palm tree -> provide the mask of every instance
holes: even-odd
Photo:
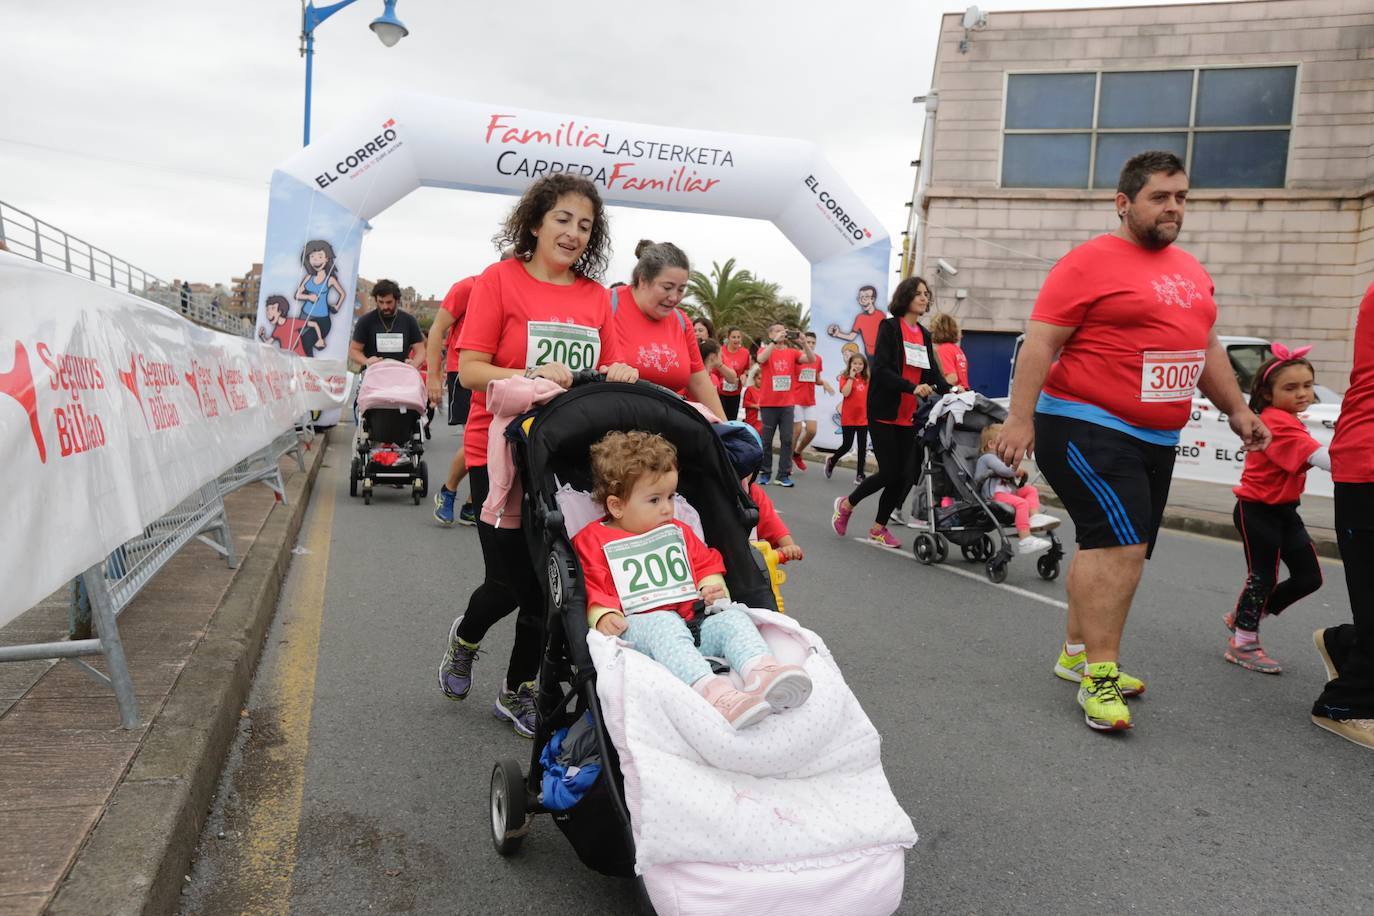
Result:
[[[779,284],[757,278],[748,270],[736,270],[736,259],[730,258],[724,265],[714,262],[709,276],[693,270],[689,276],[688,294],[694,301],[687,306],[689,311],[709,318],[719,334],[732,325],[738,327],[752,340],[761,340],[767,327],[777,320],[790,327],[805,330],[808,322],[802,315],[800,303],[791,297],[783,295]]]

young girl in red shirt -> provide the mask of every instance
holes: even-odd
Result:
[[[742,399],[745,413],[744,421],[762,435],[762,426],[760,412],[760,397],[761,375],[756,366],[745,376],[744,389]]]
[[[841,410],[842,441],[840,447],[826,460],[825,473],[827,479],[831,477],[835,466],[857,440],[857,471],[854,483],[860,483],[864,480],[867,454],[867,395],[869,379],[868,361],[861,353],[854,353],[849,357],[845,371],[836,377],[842,399]]]
[[[1234,610],[1225,616],[1226,626],[1234,632],[1223,655],[1226,660],[1247,669],[1268,674],[1281,674],[1281,666],[1265,653],[1258,640],[1258,626],[1263,616],[1274,615],[1321,587],[1322,577],[1312,541],[1297,511],[1309,466],[1330,470],[1329,453],[1309,433],[1298,415],[1313,403],[1314,371],[1305,356],[1309,346],[1290,351],[1276,342],[1273,357],[1259,369],[1249,403],[1274,436],[1267,450],[1247,454],[1240,485],[1233,490],[1238,499],[1233,518],[1244,542],[1248,575]],[[1289,571],[1289,579],[1277,582],[1280,559]]]

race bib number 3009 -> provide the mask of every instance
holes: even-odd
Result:
[[[1182,351],[1143,351],[1140,401],[1147,402],[1165,402],[1188,401],[1192,398],[1205,363],[1206,350],[1186,350]]]
[[[526,368],[533,368],[550,363],[561,363],[573,372],[598,368],[601,343],[599,331],[595,328],[558,322],[538,322],[530,321],[528,325]]]
[[[617,540],[604,546],[604,552],[609,564],[623,613],[627,615],[675,604],[695,597],[697,593],[688,559],[685,541],[681,529],[670,523],[641,535]]]

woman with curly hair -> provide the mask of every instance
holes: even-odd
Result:
[[[607,265],[608,227],[601,198],[589,180],[566,174],[553,174],[534,183],[526,191],[495,238],[498,249],[510,248],[515,256],[491,265],[479,275],[471,291],[466,319],[457,343],[460,383],[473,393],[463,444],[475,505],[483,505],[489,492],[488,433],[492,417],[485,401],[489,383],[513,377],[543,378],[567,389],[575,372],[586,369],[605,371],[610,382],[635,382],[638,372],[620,361],[607,292],[597,281]],[[519,607],[515,638],[506,677],[492,713],[529,738],[534,728],[534,685],[541,651],[543,605],[538,573],[533,569],[522,531],[479,520],[477,526],[485,567],[484,581],[471,595],[466,612],[454,621],[438,676],[441,689],[450,699],[461,700],[469,693],[478,646],[490,627]]]

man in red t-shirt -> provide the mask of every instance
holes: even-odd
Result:
[[[1182,162],[1173,153],[1154,151],[1133,156],[1122,169],[1115,198],[1120,227],[1070,251],[1051,269],[1033,309],[1014,379],[1009,415],[995,446],[1001,457],[1015,468],[1034,445],[1037,465],[1073,519],[1078,548],[1068,571],[1068,636],[1053,671],[1063,679],[1081,683],[1077,698],[1090,728],[1112,732],[1132,726],[1125,697],[1143,692],[1144,683],[1118,670],[1121,636],[1137,585],[1156,538],[1168,494],[1179,430],[1189,419],[1194,389],[1199,388],[1225,415],[1246,449],[1265,449],[1270,433],[1247,405],[1213,328],[1216,312],[1211,279],[1195,258],[1172,245],[1181,230],[1189,182]]]
[[[1335,525],[1354,622],[1315,631],[1313,639],[1324,661],[1328,680],[1310,715],[1314,724],[1360,745],[1374,750],[1374,285],[1369,286],[1359,306],[1355,333],[1353,366],[1329,452],[1334,483]]]
[[[428,394],[432,405],[437,405],[447,390],[448,404],[448,425],[461,426],[466,422],[471,400],[471,392],[461,386],[458,377],[458,353],[456,345],[465,317],[476,276],[457,281],[447,293],[436,315],[427,338]],[[453,526],[455,519],[454,507],[458,488],[467,471],[464,450],[461,446],[452,460],[447,479],[435,498],[436,505],[435,518],[444,527]],[[467,526],[476,525],[475,511],[470,497],[456,514],[457,523]]]
[[[772,446],[775,430],[781,440],[776,482],[781,487],[794,487],[791,475],[793,444],[794,409],[799,399],[798,369],[814,362],[815,355],[810,342],[797,331],[788,331],[782,323],[773,323],[767,330],[767,343],[759,351],[757,359],[761,367],[760,414],[764,454],[763,468],[758,479],[759,485],[766,485],[772,478]],[[800,351],[789,346],[788,340],[799,341],[802,347]]]
[[[884,319],[885,315],[876,309],[877,295],[876,287],[868,284],[860,288],[856,297],[861,311],[854,317],[850,331],[841,331],[839,325],[833,323],[826,328],[828,336],[852,343],[857,338],[862,338],[863,351],[867,357],[872,358],[876,346],[878,326]]]

